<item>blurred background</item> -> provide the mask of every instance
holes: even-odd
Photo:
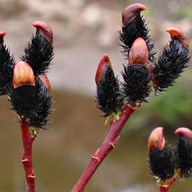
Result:
[[[157,50],[157,56],[161,53],[163,48],[170,40],[169,34],[164,31],[169,27],[178,27],[188,36],[190,43],[192,38],[192,0],[142,0],[138,1],[124,0],[39,0],[30,1],[22,0],[0,0],[0,30],[6,31],[5,43],[18,61],[26,44],[31,38],[35,31],[31,24],[37,20],[41,20],[50,25],[54,33],[55,58],[48,75],[52,84],[51,94],[55,102],[53,106],[54,114],[50,117],[53,121],[48,130],[41,130],[34,143],[33,150],[33,158],[36,175],[36,192],[67,192],[71,190],[85,168],[93,154],[103,141],[108,131],[108,126],[103,127],[105,119],[101,117],[102,113],[95,107],[95,85],[94,81],[96,68],[101,57],[107,52],[110,56],[116,75],[120,76],[125,61],[120,51],[118,33],[121,28],[121,14],[125,7],[132,3],[139,2],[147,6],[147,10],[142,13],[145,17]],[[88,185],[85,192],[153,192],[159,190],[156,184],[156,180],[151,176],[147,164],[148,155],[147,142],[150,133],[155,127],[163,126],[168,143],[176,145],[177,139],[173,132],[179,127],[183,126],[191,128],[192,118],[192,87],[191,68],[189,66],[178,80],[176,85],[160,96],[150,95],[148,104],[144,104],[131,118],[122,132],[120,141],[114,151],[110,154],[97,171]],[[0,192],[18,192],[25,191],[24,173],[21,161],[22,147],[19,125],[15,122],[17,118],[15,114],[9,110],[10,106],[6,96],[0,98]],[[186,178],[185,182],[176,182],[170,190],[175,192],[184,191],[191,191],[191,180]]]

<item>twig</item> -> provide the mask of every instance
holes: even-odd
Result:
[[[29,127],[29,123],[28,121],[24,121],[24,122],[20,120],[21,132],[22,139],[23,145],[23,149],[22,162],[24,167],[26,180],[26,192],[35,192],[35,175],[32,163],[32,145],[35,138],[30,132]]]
[[[178,171],[178,174],[176,171],[176,175],[175,175],[170,179],[169,179],[165,185],[161,185],[160,188],[160,192],[168,192],[170,187],[172,186],[172,185],[177,179],[180,173],[180,171]]]
[[[74,187],[71,192],[83,192],[87,184],[99,166],[105,158],[114,148],[117,143],[120,136],[119,135],[122,129],[130,116],[135,110],[126,105],[123,110],[121,115],[120,116],[119,120],[113,121],[111,123],[109,132],[100,148],[97,149],[97,150],[92,157],[89,163],[84,172]]]

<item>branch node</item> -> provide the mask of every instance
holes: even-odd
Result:
[[[36,175],[35,177],[35,174],[32,174],[28,176],[28,178],[35,179]]]
[[[115,140],[109,144],[113,147],[114,149],[116,145],[120,137],[121,136],[117,136]]]
[[[26,158],[24,158],[23,157],[22,162],[28,162],[30,160]]]
[[[100,161],[99,157],[98,157],[100,152],[100,148],[98,148],[94,155],[93,154],[92,158],[97,160],[99,162]]]
[[[93,154],[92,159],[93,159],[97,160],[99,163],[100,160],[98,156],[94,156]]]

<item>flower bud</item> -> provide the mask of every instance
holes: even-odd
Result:
[[[173,27],[169,28],[166,30],[170,35],[173,40],[174,38],[178,39],[183,46],[187,49],[189,49],[189,44],[187,36],[181,31],[179,29]]]
[[[163,128],[161,127],[157,127],[159,128],[155,128],[151,133],[148,141],[148,147],[151,151],[151,149],[159,150],[163,150],[163,149],[165,146],[165,138],[163,134]]]
[[[3,42],[4,41],[4,37],[6,34],[6,32],[4,31],[0,31],[0,42]]]
[[[136,64],[147,65],[148,59],[148,54],[149,56],[148,49],[147,45],[143,38],[139,37],[138,37],[134,42],[130,50],[129,55],[129,65],[134,64]]]
[[[36,21],[31,24],[37,29],[37,33],[40,33],[48,42],[52,44],[53,42],[53,34],[52,29],[44,22],[40,21]]]
[[[183,127],[179,128],[175,131],[175,134],[179,135],[180,137],[179,136],[177,147],[175,153],[176,153],[176,157],[177,167],[180,168],[180,173],[181,177],[187,177],[187,178],[192,176],[192,171],[191,173],[192,167],[192,132],[190,129]]]
[[[177,135],[179,135],[184,138],[188,141],[192,143],[192,131],[190,129],[183,127],[179,128],[175,131],[176,136]]]
[[[125,8],[122,14],[122,20],[123,26],[127,26],[140,12],[146,9],[146,8],[143,4],[137,3],[133,4],[132,4]]]
[[[101,59],[98,66],[98,67],[96,72],[95,81],[98,86],[101,77],[107,65],[109,65],[112,70],[113,70],[112,67],[112,65],[108,55],[106,53]]]
[[[40,74],[39,77],[47,89],[49,93],[51,88],[50,82],[46,74]]]
[[[35,85],[35,77],[32,69],[29,64],[25,63],[27,62],[19,61],[21,62],[16,63],[14,67],[13,78],[13,87],[16,88],[22,85],[26,84]]]

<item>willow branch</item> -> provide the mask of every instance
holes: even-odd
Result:
[[[134,109],[133,109],[126,105],[123,110],[121,115],[120,116],[119,120],[113,121],[111,123],[109,132],[100,148],[97,149],[97,150],[92,157],[89,163],[84,172],[74,187],[71,192],[83,192],[87,184],[99,166],[105,158],[114,148],[117,143],[120,136],[119,135],[122,129],[132,113],[134,112]]]
[[[35,175],[32,163],[32,148],[33,142],[35,138],[35,136],[31,135],[30,131],[29,130],[29,122],[27,121],[23,121],[25,122],[20,121],[21,131],[22,140],[23,144],[23,150],[22,161],[24,168],[25,172],[26,186],[26,192],[35,192]]]

